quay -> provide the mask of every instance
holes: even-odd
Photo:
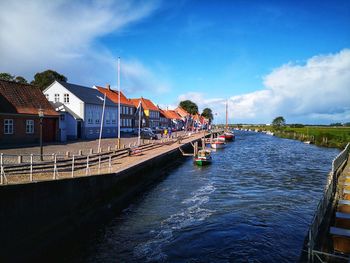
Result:
[[[350,262],[350,186],[350,143],[348,143],[344,150],[332,161],[332,170],[328,176],[328,182],[324,190],[324,194],[319,203],[307,236],[305,241],[305,245],[299,262],[310,262],[314,263],[333,262]]]
[[[34,162],[32,157],[29,163],[21,160],[21,164],[4,165],[4,155],[2,155],[1,168],[0,205],[1,209],[0,218],[0,261],[15,260],[22,260],[34,257],[44,249],[48,241],[51,243],[58,239],[68,235],[74,230],[97,221],[112,210],[121,209],[153,182],[164,176],[164,168],[175,164],[182,155],[178,147],[190,151],[193,143],[198,142],[205,136],[210,136],[209,133],[200,132],[179,138],[163,139],[156,143],[148,141],[141,145],[138,152],[133,152],[135,145],[130,145],[122,149],[107,149],[107,151],[96,154],[65,156],[52,155],[52,161]],[[219,131],[212,132],[216,135]],[[20,254],[15,251],[22,251]]]

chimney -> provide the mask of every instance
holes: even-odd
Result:
[[[110,89],[111,91],[110,84],[107,84],[106,87],[109,91]]]

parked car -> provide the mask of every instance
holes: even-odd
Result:
[[[141,131],[141,138],[144,139],[152,139],[157,140],[158,138],[158,136],[152,132],[146,131]]]
[[[142,127],[141,131],[148,132],[154,133],[153,132],[153,130],[151,128],[147,127],[143,128]]]

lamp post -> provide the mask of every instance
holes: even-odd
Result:
[[[39,129],[40,134],[39,137],[40,135],[39,141],[40,139],[40,160],[43,161],[43,146],[42,129],[43,123],[44,113],[42,108],[41,107],[38,111],[38,113],[40,121],[40,131]]]

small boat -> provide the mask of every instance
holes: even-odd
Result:
[[[221,134],[223,135],[219,135],[217,138],[217,140],[224,142],[226,141],[226,137],[225,134]]]
[[[305,144],[312,144],[312,142],[310,141],[304,141]]]
[[[206,149],[202,150],[199,150],[197,155],[198,156],[194,157],[194,161],[197,165],[202,166],[204,165],[211,164],[212,160],[211,154],[210,150]]]
[[[230,141],[234,140],[235,138],[235,136],[233,132],[226,131],[225,133],[224,131],[224,134],[225,140]]]
[[[226,145],[226,143],[222,141],[218,140],[213,140],[211,143],[211,147],[215,149],[217,149],[224,148]]]

